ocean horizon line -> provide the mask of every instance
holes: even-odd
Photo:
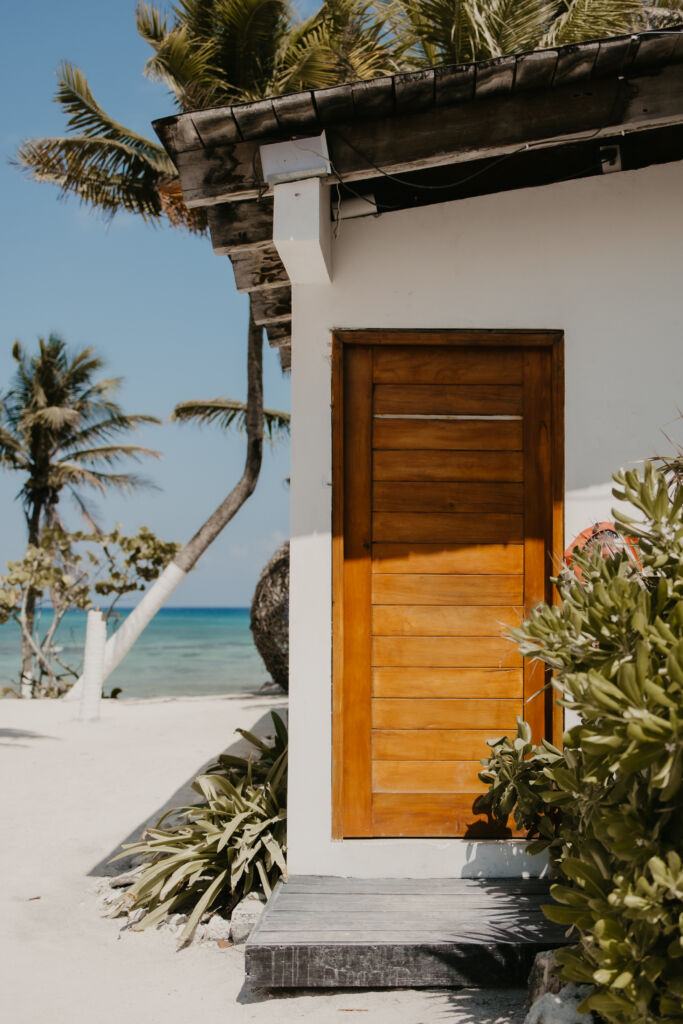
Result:
[[[180,605],[178,606],[172,605],[160,608],[156,614],[168,611],[250,611],[250,605]],[[113,612],[129,612],[134,610],[138,606],[117,605]],[[85,610],[71,608],[67,614],[72,613],[83,614]]]

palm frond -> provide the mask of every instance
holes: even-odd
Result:
[[[165,85],[171,90],[182,110],[212,105],[213,101],[224,98],[220,77],[212,63],[215,49],[213,41],[201,42],[191,39],[186,26],[181,26],[168,33],[155,46],[155,54],[146,63],[144,70],[146,76]]]
[[[162,207],[157,185],[161,176],[171,169],[171,162],[155,155],[153,161],[149,161],[138,151],[112,140],[74,136],[27,140],[18,147],[15,162],[27,172],[32,180],[52,183],[58,186],[64,194],[74,194],[82,201],[109,214],[124,210],[139,214],[146,220],[158,220]]]
[[[174,21],[162,37],[151,42],[156,55],[147,63],[146,74],[164,82],[171,90],[182,110],[259,98],[271,94],[279,51],[291,25],[291,13],[287,0],[179,0],[174,9]],[[143,34],[149,30],[149,16],[143,19]]]
[[[532,49],[536,46],[539,38],[547,28],[554,14],[555,0],[493,0],[489,9],[490,36],[494,41],[493,47],[497,52],[491,52],[492,57],[522,52]]]
[[[246,403],[224,398],[217,398],[212,400],[189,400],[176,405],[171,416],[171,421],[180,422],[193,421],[200,424],[215,424],[223,430],[235,425],[240,433],[245,427]],[[271,440],[289,434],[291,414],[282,411],[263,409],[264,433]]]
[[[55,465],[53,478],[55,486],[64,487],[92,486],[104,494],[108,488],[114,488],[127,493],[140,489],[159,489],[154,483],[147,478],[135,474],[102,472],[89,469],[75,463],[62,462]]]
[[[78,410],[67,406],[47,405],[32,411],[28,411],[23,421],[26,430],[36,427],[44,427],[54,431],[60,431],[66,428],[70,428],[81,421],[82,415]]]
[[[309,88],[321,87],[339,82],[366,79],[396,72],[402,68],[402,58],[407,44],[394,32],[393,4],[374,3],[369,0],[327,0],[317,16],[287,36],[281,52],[280,61],[284,67],[298,65],[300,80]]]
[[[81,70],[68,62],[63,62],[57,71],[58,86],[55,99],[68,116],[67,125],[68,131],[91,138],[101,138],[121,143],[130,148],[141,151],[149,159],[152,152],[166,155],[163,148],[145,137],[127,128],[108,115],[96,101],[85,76]]]
[[[138,33],[149,45],[154,46],[163,41],[168,31],[168,17],[161,14],[157,8],[141,0],[136,9],[136,25]]]
[[[632,30],[638,26],[638,21],[642,13],[642,0],[561,0],[558,4],[558,13],[548,30],[538,43],[538,47],[551,47],[618,35]]]
[[[97,421],[72,434],[69,441],[70,446],[79,447],[84,444],[92,444],[92,442],[106,439],[118,433],[126,432],[131,429],[135,429],[138,424],[153,424],[158,425],[162,422],[156,417],[145,415],[128,415],[119,413]]]
[[[650,0],[643,4],[643,9],[641,15],[643,30],[654,29],[658,30],[681,26],[683,22],[683,0]]]
[[[27,471],[30,465],[29,461],[25,456],[21,440],[10,431],[0,425],[0,464],[6,468],[11,469],[17,469]],[[0,408],[0,419],[2,412],[2,408]]]
[[[83,463],[91,465],[100,462],[110,465],[114,464],[122,458],[131,458],[138,462],[143,457],[162,458],[160,451],[141,446],[131,445],[109,445],[70,452],[61,459],[57,460],[55,464],[59,466],[66,464]]]

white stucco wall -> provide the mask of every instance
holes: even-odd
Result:
[[[524,854],[522,842],[375,839],[334,841],[331,837],[331,530],[330,331],[340,327],[561,329],[565,332],[567,541],[592,521],[610,515],[609,479],[612,471],[667,447],[661,428],[680,429],[674,422],[683,406],[683,210],[683,164],[679,163],[342,222],[333,246],[333,281],[327,286],[297,286],[293,293],[291,631],[289,863],[291,873],[375,876],[516,875],[543,869]]]

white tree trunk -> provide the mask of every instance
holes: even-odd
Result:
[[[84,658],[84,669],[82,677],[82,685],[80,715],[81,721],[95,721],[99,716],[100,705],[104,676],[104,667],[106,640],[106,623],[101,611],[97,609],[88,612]]]
[[[103,674],[103,682],[120,663],[135,641],[166,601],[170,595],[186,576],[186,572],[179,567],[172,561],[164,570],[154,584],[124,621],[118,630],[107,640],[104,653]],[[79,700],[83,692],[86,669],[85,663],[83,674],[65,696],[64,700]]]

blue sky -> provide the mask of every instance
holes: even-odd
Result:
[[[40,335],[57,332],[76,348],[92,345],[107,361],[107,374],[124,376],[120,400],[126,411],[168,417],[175,403],[184,399],[223,395],[244,399],[247,298],[236,293],[229,260],[215,256],[207,239],[196,239],[169,228],[151,228],[126,213],[107,223],[73,199],[59,200],[57,188],[29,182],[8,163],[18,142],[27,137],[63,134],[64,120],[54,101],[56,67],[66,58],[86,73],[96,98],[117,120],[151,136],[151,119],[175,112],[166,89],[143,78],[142,69],[150,50],[136,34],[133,0],[59,0],[26,0],[8,14],[0,43],[4,98],[1,129],[0,192],[3,204],[0,256],[0,388],[6,387],[12,373],[11,344],[16,337],[31,349]],[[139,431],[139,442],[162,450],[164,458],[143,468],[161,489],[127,498],[114,494],[96,501],[103,526],[119,522],[131,533],[144,523],[165,539],[187,540],[239,477],[244,456],[243,439],[211,429],[168,424]],[[178,605],[248,605],[261,566],[288,533],[288,445],[281,442],[274,451],[266,451],[259,489],[204,557],[170,603]],[[0,471],[0,567],[23,551],[24,527],[20,508],[14,497],[22,482],[13,474]],[[289,382],[280,371],[277,354],[265,346],[265,401],[271,407],[289,409]],[[64,498],[66,515],[76,525],[76,515]]]

